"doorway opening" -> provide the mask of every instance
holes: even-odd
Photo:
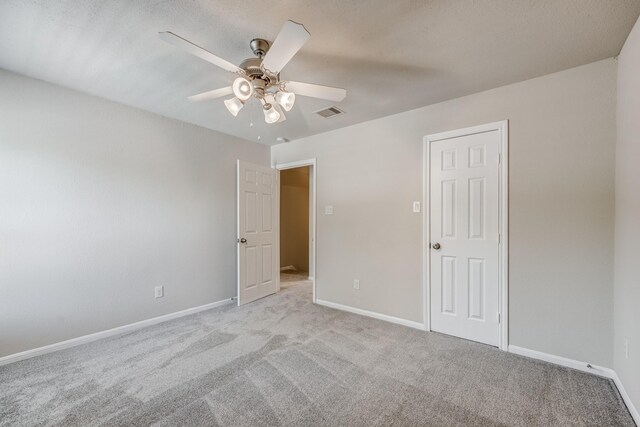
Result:
[[[279,290],[284,290],[295,287],[295,292],[309,293],[311,299],[315,304],[315,159],[307,161],[277,165],[276,168],[280,171],[279,188],[279,256],[278,264],[280,269],[279,284]]]

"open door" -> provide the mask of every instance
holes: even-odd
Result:
[[[237,181],[238,269],[238,305],[242,305],[277,292],[277,279],[279,272],[277,264],[277,194],[277,183],[278,171],[267,167],[253,164],[238,160],[237,171]]]

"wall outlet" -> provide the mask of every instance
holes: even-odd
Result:
[[[331,205],[327,205],[324,207],[324,211],[325,215],[333,215],[333,206]]]
[[[355,290],[359,290],[360,288],[360,284],[359,279],[354,279],[353,283],[353,287]]]
[[[624,344],[624,349],[625,359],[628,359],[629,357],[629,343],[628,339],[625,339]]]
[[[414,213],[418,213],[421,212],[421,205],[420,201],[414,201],[413,204],[413,211]]]
[[[155,298],[160,298],[164,296],[164,290],[163,286],[157,286],[159,287],[155,287]]]

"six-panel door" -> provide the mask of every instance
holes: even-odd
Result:
[[[499,277],[498,273],[499,249],[499,177],[498,173],[500,133],[496,130],[430,142],[430,231],[432,247],[430,251],[431,281],[431,330],[497,346],[499,343]]]
[[[276,275],[278,274],[276,251],[277,177],[277,170],[241,161],[238,161],[238,283],[238,304],[241,305],[274,293],[277,289]]]

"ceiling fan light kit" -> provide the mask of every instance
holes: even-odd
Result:
[[[242,101],[236,97],[232,98],[224,101],[224,103],[229,112],[235,117],[243,107],[244,105],[243,101]]]
[[[202,93],[188,97],[193,101],[201,101],[215,99],[233,93],[234,97],[224,101],[225,106],[234,117],[238,115],[245,103],[253,97],[259,100],[262,105],[266,123],[279,123],[286,119],[284,112],[292,110],[297,95],[307,96],[339,102],[347,96],[344,89],[306,83],[280,80],[280,71],[309,39],[310,35],[303,25],[287,20],[272,45],[267,40],[256,38],[250,41],[250,46],[256,57],[244,60],[238,67],[171,32],[163,32],[159,33],[161,39],[202,59],[237,75],[231,86]]]
[[[233,92],[236,97],[241,101],[245,101],[249,99],[253,94],[254,90],[253,86],[249,80],[244,77],[239,77],[234,80],[232,87]]]
[[[276,94],[276,102],[286,111],[290,111],[295,103],[295,94],[291,92],[279,91]]]
[[[281,118],[281,114],[275,109],[273,105],[269,103],[265,103],[263,107],[263,110],[265,118],[265,122],[269,124],[276,123]]]

